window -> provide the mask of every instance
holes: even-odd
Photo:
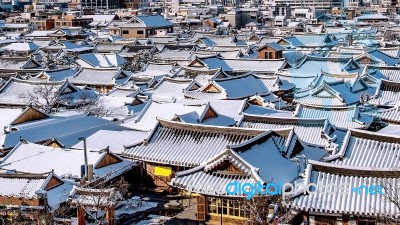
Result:
[[[129,30],[124,30],[123,29],[122,34],[129,34]]]
[[[137,34],[144,34],[143,30],[137,30]]]
[[[222,216],[235,217],[240,217],[245,218],[246,214],[244,209],[241,205],[241,204],[240,200],[223,199],[208,197],[208,214],[213,214],[220,215],[222,211]],[[222,204],[222,209],[221,206],[221,202]],[[366,225],[370,225],[372,224],[368,224]]]
[[[371,221],[358,221],[358,225],[375,225],[375,222]]]

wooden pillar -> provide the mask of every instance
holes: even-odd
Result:
[[[115,209],[116,208],[112,207],[108,209],[106,213],[106,220],[108,225],[115,225]]]
[[[78,221],[78,225],[83,225],[87,224],[85,222],[85,212],[83,208],[79,207],[78,209],[77,207],[77,215]]]

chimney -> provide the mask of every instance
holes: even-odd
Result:
[[[81,138],[78,139],[82,141],[83,141],[84,149],[83,148],[84,152],[84,156],[85,164],[84,166],[85,166],[84,168],[86,180],[88,177],[88,164],[87,149],[86,139],[85,137],[81,137]]]

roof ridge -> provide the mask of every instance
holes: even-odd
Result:
[[[228,134],[241,135],[256,136],[269,130],[267,129],[254,129],[235,127],[231,127],[213,126],[209,125],[189,124],[172,121],[165,120],[163,119],[157,118],[157,119],[162,127],[166,127],[167,128],[184,130],[198,132],[204,132],[213,133]]]

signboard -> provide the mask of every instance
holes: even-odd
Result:
[[[172,168],[170,167],[158,166],[154,166],[154,175],[157,176],[163,176],[168,177],[172,175]]]

